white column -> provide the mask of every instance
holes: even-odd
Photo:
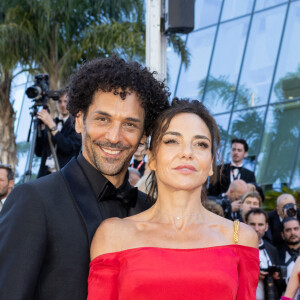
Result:
[[[158,79],[162,80],[166,78],[167,69],[166,56],[166,36],[160,32],[160,25],[162,13],[163,9],[162,4],[164,4],[164,0],[147,0],[146,3],[146,66],[152,71],[156,71],[158,74]]]

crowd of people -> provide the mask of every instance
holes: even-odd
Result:
[[[248,144],[243,138],[236,138],[231,141],[231,162],[216,166],[220,148],[220,137],[216,122],[202,103],[196,100],[182,100],[175,98],[170,104],[168,88],[146,68],[135,62],[126,62],[115,55],[84,63],[71,78],[68,87],[61,90],[57,104],[59,115],[54,120],[45,108],[36,114],[42,125],[42,134],[37,140],[35,152],[42,159],[37,179],[14,188],[13,171],[10,166],[0,164],[0,258],[0,284],[0,294],[5,300],[26,299],[199,299],[249,300],[286,299],[295,297],[299,287],[300,213],[293,195],[283,194],[278,197],[276,210],[266,213],[262,208],[264,197],[263,191],[257,183],[253,172],[245,168],[244,160],[248,153]],[[50,151],[53,145],[55,154]]]

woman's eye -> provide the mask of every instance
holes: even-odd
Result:
[[[167,139],[163,141],[165,145],[166,144],[175,144],[178,142],[174,139]]]
[[[205,142],[199,142],[196,144],[199,148],[200,147],[205,149],[209,147],[209,145]]]

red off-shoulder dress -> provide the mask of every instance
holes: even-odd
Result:
[[[258,249],[240,245],[226,245],[206,248],[186,249],[177,249],[150,247],[142,247],[101,255],[92,260],[90,264],[90,272],[88,282],[88,300],[187,300],[193,299],[210,300],[255,300],[259,274],[259,260]]]

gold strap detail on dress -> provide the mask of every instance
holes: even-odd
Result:
[[[234,244],[238,244],[239,236],[239,229],[240,221],[236,220],[233,222],[234,226],[234,231],[233,236]]]

